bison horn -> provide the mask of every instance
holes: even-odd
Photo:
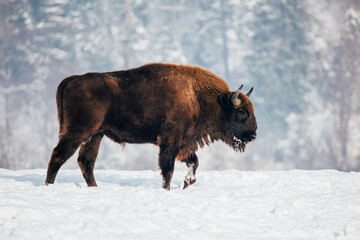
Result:
[[[239,99],[238,98],[240,92],[243,86],[242,84],[239,89],[234,93],[231,99],[232,103],[235,108],[238,108],[241,104],[241,100]]]
[[[246,95],[247,97],[251,97],[250,96],[253,90],[253,86]]]

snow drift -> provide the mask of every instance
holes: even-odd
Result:
[[[95,188],[87,188],[79,170],[60,170],[55,185],[43,186],[46,170],[42,169],[34,170],[13,171],[0,169],[0,239],[177,239],[327,239],[360,239],[360,173],[347,173],[331,170],[311,171],[245,172],[236,170],[224,171],[199,171],[197,175],[197,183],[186,190],[182,190],[178,187],[186,172],[182,171],[175,171],[171,186],[172,191],[166,191],[161,188],[161,177],[159,171],[116,171],[104,170],[95,172],[99,187]]]

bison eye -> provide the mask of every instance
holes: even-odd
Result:
[[[239,122],[246,120],[248,117],[248,113],[244,110],[241,109],[237,111],[236,116],[236,120]]]

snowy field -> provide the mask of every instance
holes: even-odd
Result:
[[[161,178],[158,171],[94,171],[99,188],[87,188],[79,170],[60,170],[55,185],[43,186],[45,169],[16,171],[0,169],[0,239],[149,239],[267,239],[312,239],[316,240],[345,239],[360,240],[360,173],[345,173],[332,170],[310,171],[245,172],[236,170],[226,171],[199,171],[196,184],[184,191],[177,187],[187,172],[183,171],[175,171],[170,191],[166,191],[161,188]]]

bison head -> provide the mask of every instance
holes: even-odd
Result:
[[[237,151],[244,152],[246,148],[246,144],[256,139],[257,122],[255,117],[253,105],[249,98],[252,92],[253,88],[246,94],[241,93],[242,85],[236,92],[228,93],[223,93],[219,99],[224,112],[222,119],[223,129],[226,136],[226,142],[233,148]]]

